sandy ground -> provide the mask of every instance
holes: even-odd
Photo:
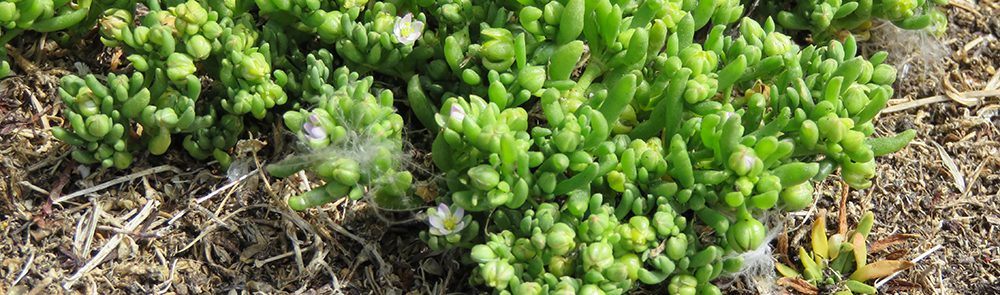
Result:
[[[181,151],[170,151],[162,156],[137,155],[137,162],[129,170],[81,170],[68,156],[70,148],[52,137],[48,128],[62,123],[57,88],[58,76],[77,72],[76,62],[97,73],[119,70],[120,51],[62,50],[34,34],[8,44],[18,76],[0,81],[0,294],[287,294],[431,294],[488,292],[467,284],[471,267],[460,264],[457,251],[434,252],[424,247],[415,234],[427,226],[412,212],[385,212],[360,202],[346,200],[302,213],[288,211],[281,200],[306,188],[308,179],[293,177],[281,180],[264,175],[258,167],[281,159],[292,151],[285,137],[272,132],[241,142],[236,154],[244,169],[226,175],[215,163],[198,163]],[[869,261],[889,259],[921,260],[879,289],[890,294],[1000,294],[1000,130],[1000,5],[994,1],[975,2],[958,0],[946,8],[950,22],[947,32],[939,39],[876,25],[866,50],[890,50],[900,73],[895,99],[877,121],[877,136],[890,136],[908,129],[918,129],[918,137],[902,151],[878,158],[878,172],[872,189],[844,191],[838,176],[818,184],[816,202],[806,211],[788,214],[782,242],[772,244],[793,249],[808,241],[806,232],[817,214],[828,211],[829,230],[835,230],[842,211],[847,225],[853,225],[866,210],[876,213],[872,240],[906,237],[901,242],[870,255]],[[740,281],[725,291],[753,295],[764,290]],[[662,292],[662,287],[648,286],[634,292],[638,294]]]

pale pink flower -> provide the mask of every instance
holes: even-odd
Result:
[[[464,216],[464,209],[460,207],[456,208],[455,212],[452,212],[446,204],[442,203],[437,208],[437,214],[429,217],[429,222],[431,227],[430,232],[435,235],[447,235],[459,232],[466,226],[465,221],[462,220]]]
[[[406,15],[397,21],[394,27],[393,32],[398,42],[407,45],[411,44],[417,40],[421,36],[424,23],[418,20],[412,20],[412,14],[408,13]]]

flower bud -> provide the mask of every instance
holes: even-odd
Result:
[[[672,233],[675,226],[674,221],[675,215],[667,212],[659,211],[654,214],[652,225],[656,230],[658,235],[662,237],[668,236]]]
[[[670,283],[667,288],[669,294],[676,295],[696,295],[696,287],[698,283],[697,279],[693,276],[689,275],[676,275],[671,278]]]
[[[94,137],[101,138],[105,136],[110,131],[112,123],[111,119],[107,115],[101,114],[97,114],[87,118],[85,124],[87,128],[87,132]]]
[[[478,263],[487,263],[497,258],[495,253],[491,248],[484,244],[478,244],[472,248],[470,255],[472,259]]]
[[[573,274],[576,268],[574,260],[568,259],[560,255],[556,255],[551,257],[548,263],[548,268],[550,273],[558,277],[561,277]]]
[[[536,256],[537,252],[529,239],[521,238],[516,240],[511,250],[512,254],[518,261],[522,262],[526,262],[530,260]]]
[[[80,88],[74,100],[77,112],[81,115],[85,117],[92,116],[99,113],[101,103],[101,99],[96,96],[91,89],[85,86]]]
[[[766,230],[760,222],[752,218],[743,218],[732,225],[728,230],[726,234],[727,240],[731,247],[738,252],[745,252],[757,249],[763,241]]]
[[[113,9],[115,8],[105,11],[106,16],[99,21],[101,34],[106,38],[110,39],[123,40],[122,29],[129,25],[132,18],[131,14],[127,11],[122,9]],[[4,2],[5,5],[10,2]]]
[[[825,138],[828,143],[839,143],[843,139],[844,133],[846,129],[843,123],[835,116],[831,114],[821,118],[817,122],[819,129],[821,137]]]
[[[492,166],[483,164],[469,169],[468,174],[471,184],[478,189],[483,190],[490,190],[497,186],[500,179],[500,175]]]
[[[505,61],[514,58],[514,47],[513,42],[504,40],[490,40],[485,43],[481,48],[481,52],[485,58],[495,61]]]
[[[858,163],[852,161],[843,162],[841,173],[845,182],[853,188],[858,189],[862,189],[870,187],[873,183],[869,180],[873,177],[875,173],[874,161]]]
[[[804,209],[812,203],[813,197],[813,187],[810,181],[807,181],[800,184],[785,188],[780,195],[781,209],[785,211],[796,211]]]
[[[728,163],[730,168],[738,175],[742,176],[746,175],[755,169],[755,165],[761,160],[756,155],[755,151],[742,145],[738,145],[738,149],[730,155]]]
[[[543,290],[540,284],[536,282],[525,282],[512,289],[512,295],[541,295]]]
[[[886,0],[882,2],[883,11],[882,11],[885,18],[891,21],[898,21],[907,18],[912,17],[918,2],[915,0]]]
[[[789,37],[781,33],[775,32],[770,32],[766,37],[763,44],[763,50],[766,56],[771,56],[782,55],[786,52],[792,49],[793,45]]]
[[[510,280],[514,278],[514,268],[504,260],[492,260],[481,267],[481,275],[487,285],[499,289],[505,289],[510,281]]]
[[[189,38],[185,43],[187,53],[194,57],[195,59],[199,60],[203,60],[208,57],[210,53],[212,48],[210,43],[204,36],[200,35],[194,35]]]
[[[569,225],[560,222],[553,225],[551,230],[546,236],[546,240],[548,248],[551,249],[553,255],[564,255],[576,247],[575,241],[576,233]]]
[[[200,5],[198,1],[190,0],[187,2],[179,5],[175,7],[173,13],[177,16],[178,20],[182,20],[197,27],[205,23],[208,19],[208,11]]]
[[[174,52],[168,57],[166,67],[167,65],[167,76],[172,81],[179,84],[186,83],[188,75],[192,75],[197,70],[190,55],[178,52]]]
[[[15,20],[19,17],[18,9],[14,2],[2,2],[0,5],[0,22],[11,22]]]
[[[741,24],[739,28],[741,35],[745,37],[748,44],[753,44],[757,43],[760,39],[764,37],[764,31],[758,22],[751,18],[744,18],[741,20]]]
[[[780,182],[780,178],[776,176],[768,174],[763,176],[759,179],[755,185],[755,189],[758,193],[762,193],[772,191],[781,191],[782,187]]]
[[[240,65],[242,77],[248,81],[257,84],[263,83],[265,78],[271,72],[270,65],[263,54],[259,52],[256,52],[244,57]]]
[[[154,120],[158,125],[169,128],[174,126],[178,121],[178,117],[175,112],[172,108],[163,108],[156,111],[153,116]]]
[[[886,64],[880,64],[874,68],[874,71],[872,75],[871,82],[876,84],[885,85],[891,85],[896,79],[897,70],[893,66]]]
[[[614,261],[614,258],[612,254],[612,246],[606,242],[603,241],[590,244],[583,249],[582,252],[583,265],[585,270],[595,269],[598,270],[603,270],[611,266]]]
[[[224,30],[218,22],[214,21],[207,21],[202,27],[202,34],[206,38],[212,40],[219,38],[222,34]]]

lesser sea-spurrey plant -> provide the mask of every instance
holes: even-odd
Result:
[[[105,45],[124,47],[133,74],[63,78],[60,92],[69,124],[52,134],[78,147],[72,154],[79,162],[128,167],[135,149],[164,154],[176,136],[190,155],[200,159],[215,157],[225,167],[237,139],[263,122],[279,122],[301,140],[299,153],[266,168],[273,176],[284,177],[303,171],[322,180],[322,185],[287,200],[290,208],[302,210],[345,197],[370,200],[385,208],[417,208],[404,148],[404,118],[433,134],[432,159],[441,177],[439,206],[426,210],[429,228],[419,235],[432,249],[467,248],[478,267],[470,280],[493,287],[498,294],[622,294],[640,283],[665,283],[670,294],[719,294],[713,279],[743,267],[739,254],[764,245],[767,226],[756,219],[769,210],[800,210],[812,203],[813,183],[840,169],[843,180],[856,189],[871,186],[875,157],[903,148],[916,133],[912,130],[890,138],[873,138],[873,120],[892,96],[896,70],[885,63],[885,52],[862,58],[855,36],[801,47],[781,27],[794,17],[758,22],[743,16],[744,8],[738,1],[484,0],[410,1],[245,0],[229,1],[151,1],[149,13],[135,21],[135,1],[101,9],[100,32]],[[803,5],[795,15],[808,15],[818,28],[841,25],[850,18],[866,18],[864,2]],[[925,18],[903,1],[878,12],[902,24]],[[408,104],[404,115],[393,107]],[[396,100],[405,88],[406,102]]]

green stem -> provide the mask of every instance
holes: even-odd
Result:
[[[602,74],[604,70],[600,64],[602,62],[594,60],[591,60],[588,64],[584,72],[579,79],[577,83],[577,90],[582,93],[588,88],[593,81],[595,79]]]
[[[6,44],[15,37],[17,36],[25,30],[20,28],[16,28],[8,31],[1,37],[0,38],[0,46],[2,46]]]

